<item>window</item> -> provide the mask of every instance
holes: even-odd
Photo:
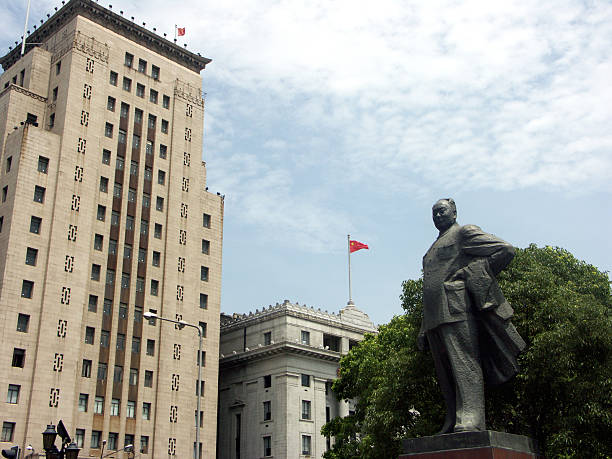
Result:
[[[106,207],[102,205],[98,205],[97,210],[97,220],[101,221],[105,221],[105,219]]]
[[[211,226],[211,217],[209,214],[203,213],[203,227],[208,228],[212,227]]]
[[[112,300],[108,299],[105,298],[103,304],[103,314],[106,315],[110,316],[112,312]]]
[[[134,149],[139,149],[140,147],[140,136],[135,134],[133,134],[133,138],[132,147]]]
[[[92,430],[91,441],[90,447],[93,449],[99,449],[100,447],[101,437],[102,431]]]
[[[166,176],[166,172],[162,170],[158,170],[158,184],[163,185],[165,185]]]
[[[18,348],[14,348],[13,353],[12,363],[12,367],[14,367],[23,368],[25,364],[25,355],[26,351],[23,349]]]
[[[137,108],[135,110],[135,123],[142,124],[143,116],[143,111]]]
[[[126,417],[129,418],[135,418],[135,410],[136,402],[134,401],[128,401],[126,407]]]
[[[0,232],[2,231],[4,216],[0,216]]]
[[[155,223],[154,228],[154,237],[160,239],[161,239],[162,235],[162,225],[157,223]]]
[[[160,265],[160,260],[161,256],[160,252],[156,251],[153,251],[152,254],[152,266],[159,267]]]
[[[160,146],[159,155],[161,159],[166,159],[167,157],[167,146],[162,144],[160,144]]]
[[[151,279],[151,295],[156,296],[158,296],[157,295],[159,291],[159,281],[154,279]]]
[[[46,189],[43,187],[39,186],[35,186],[35,188],[33,200],[34,202],[43,203],[44,201],[45,193]]]
[[[99,234],[95,234],[94,237],[94,250],[101,251],[103,247],[103,235]]]
[[[148,119],[148,128],[151,129],[155,129],[156,123],[156,116],[149,114]]]
[[[157,104],[158,102],[158,92],[152,89],[150,89],[150,99],[149,97],[150,102]]]
[[[9,384],[8,388],[7,399],[7,403],[13,404],[17,404],[19,399],[20,385]]]
[[[87,394],[81,393],[79,396],[78,407],[78,411],[81,412],[87,412],[88,410],[88,401],[89,395]]]
[[[135,306],[134,311],[134,322],[141,322],[142,320],[142,307],[138,306]]]
[[[118,382],[124,381],[123,380],[123,367],[120,365],[115,365],[115,370],[113,373],[113,381]]]
[[[97,414],[103,414],[104,410],[104,397],[102,396],[96,396],[94,402],[94,413]],[[106,379],[104,378],[100,378],[100,377],[97,379]],[[100,372],[98,372],[99,376]]]
[[[8,193],[8,185],[4,187],[3,186],[2,193],[2,202],[6,202],[7,197]]]
[[[26,333],[28,332],[29,325],[30,315],[22,313],[19,313],[18,316],[16,331]]]
[[[140,353],[140,348],[141,338],[139,337],[133,337],[132,340],[132,353]]]
[[[143,402],[142,405],[142,419],[146,420],[147,421],[152,418],[151,417],[151,404],[147,402]],[[130,417],[135,417],[133,416],[127,416]],[[129,401],[128,404],[130,403]]]
[[[152,65],[151,72],[151,77],[155,80],[159,80],[160,70],[158,66]]]
[[[307,435],[302,435],[302,455],[311,455],[311,436]]]
[[[152,141],[148,140],[147,140],[145,148],[145,151],[146,155],[153,155],[154,146]]]
[[[134,368],[131,368],[130,371],[129,379],[129,383],[131,386],[135,386],[138,385],[138,369]]]
[[[266,421],[271,420],[271,401],[264,401],[263,404],[263,420]]]
[[[75,438],[77,447],[82,448],[83,448],[84,444],[85,430],[83,429],[76,429],[76,431]]]
[[[100,265],[96,264],[92,264],[91,271],[91,279],[95,281],[99,281],[100,279],[100,272],[101,268]]]
[[[97,312],[98,296],[89,294],[88,307],[88,311],[91,312]]]
[[[169,109],[170,103],[170,97],[166,95],[163,95],[163,103],[162,101],[163,108],[168,109]]]
[[[134,217],[128,215],[126,218],[126,230],[131,231],[135,230],[134,229]]]
[[[131,54],[127,52],[125,54],[125,58],[124,62],[125,66],[132,68],[133,62],[134,56]],[[116,448],[111,448],[114,449]]]
[[[106,193],[108,192],[108,178],[106,177],[101,176],[100,179],[100,183],[99,188],[101,192]]]
[[[167,134],[169,129],[169,124],[167,120],[162,119],[161,126],[161,132],[165,134]]]
[[[208,295],[203,293],[200,293],[200,308],[203,309],[207,309],[208,307]]]
[[[123,90],[130,92],[131,90],[131,86],[132,82],[131,79],[127,78],[128,77],[123,77]]]
[[[107,446],[109,451],[118,449],[117,448],[118,442],[118,433],[114,432],[109,432],[108,437],[108,442]]]
[[[92,344],[94,343],[95,329],[92,327],[88,327],[90,326],[86,327],[85,336],[85,343],[88,344]]]
[[[52,92],[52,101],[55,102],[57,101],[58,93],[58,87],[55,87]]]
[[[102,156],[102,163],[108,165],[110,164],[111,154],[111,153],[109,150],[103,149]]]
[[[130,286],[130,274],[128,273],[122,273],[121,280],[121,288],[126,289],[128,289]]]
[[[105,127],[105,137],[110,138],[114,137],[113,136],[113,133],[114,127],[112,123],[106,122]]]
[[[10,172],[12,163],[12,156],[9,156],[6,160],[6,171],[7,173]]]
[[[310,345],[310,332],[302,330],[301,333],[301,343],[305,345]]]
[[[145,166],[144,175],[144,179],[148,181],[151,181],[152,179],[152,168],[149,166]]]
[[[146,249],[140,248],[139,247],[138,259],[138,263],[145,263],[146,259]],[[142,279],[142,290],[140,291],[144,291],[144,278],[140,278]]]
[[[148,452],[149,437],[147,436],[141,436],[140,440],[141,440],[140,452],[143,454],[147,454]]]
[[[140,231],[141,234],[145,236],[148,234],[148,221],[144,220],[141,220]]]
[[[147,62],[145,60],[141,59],[139,59],[138,66],[138,72],[142,73],[146,73],[147,66]]]
[[[120,408],[120,400],[115,398],[111,399],[110,414],[112,416],[119,416]],[[111,448],[114,449],[116,448]]]
[[[28,247],[26,251],[26,255],[25,262],[26,265],[34,266],[36,265],[38,250],[34,248]]]
[[[142,204],[144,208],[149,208],[150,206],[150,195],[147,193],[143,193],[143,195]]]
[[[311,401],[306,400],[302,400],[302,406],[301,419],[304,420],[310,420],[311,418]]]
[[[118,76],[117,72],[111,71],[110,70],[109,82],[111,85],[116,86],[117,86]]]
[[[131,259],[132,255],[132,245],[130,244],[124,244],[124,252],[123,257],[126,259]]]
[[[271,375],[266,375],[263,377],[264,387],[265,388],[270,388],[271,386]]]
[[[202,238],[202,243],[201,241],[202,246],[201,250],[203,254],[209,254],[210,250],[210,241],[203,239]]]
[[[310,387],[310,375],[304,374],[302,374],[301,377],[301,385],[305,387]]]
[[[120,117],[126,119],[127,119],[129,114],[129,110],[130,106],[129,105],[122,102],[121,104],[120,113]]]
[[[1,436],[0,437],[0,441],[5,442],[12,442],[13,440],[13,436],[15,428],[15,423],[13,422],[8,422],[4,421],[3,423]]]
[[[125,130],[119,129],[118,134],[118,143],[121,144],[126,144],[126,141],[127,135]],[[116,168],[119,170],[123,170],[124,159],[118,156],[116,164]],[[118,161],[121,160],[121,162]]]
[[[48,173],[49,159],[45,157],[41,156],[39,156],[38,161],[38,172],[40,172],[46,174]]]
[[[110,96],[108,96],[107,103],[107,110],[114,112],[115,111],[116,99]]]
[[[153,371],[147,370],[145,370],[145,373],[144,386],[147,387],[151,388],[152,386],[153,375]]]
[[[149,339],[147,339],[146,355],[153,356],[154,356],[155,352],[155,340]]]
[[[110,285],[114,285],[115,273],[115,271],[110,269],[107,269],[106,276],[106,284]]]
[[[270,345],[272,340],[272,333],[270,332],[265,332],[263,336],[264,336],[264,345]]]
[[[264,450],[263,453],[264,457],[267,457],[272,456],[271,447],[271,436],[264,436],[263,439],[263,446]]]
[[[156,210],[159,211],[163,211],[164,205],[164,198],[157,196],[156,201]]]
[[[208,281],[209,279],[209,268],[204,266],[201,266],[201,281]]]
[[[42,218],[41,218],[33,216],[31,217],[30,228],[30,232],[36,234],[40,234],[40,229],[42,222]]]
[[[110,335],[108,331],[104,330],[102,330],[100,336],[100,346],[103,347],[109,347]]]
[[[57,76],[61,71],[61,61],[58,61],[55,66],[56,74]]]
[[[139,97],[144,98],[145,88],[143,84],[138,83],[136,87],[136,95]]]
[[[33,281],[25,280],[23,280],[22,284],[21,297],[30,299],[32,298],[34,283]]]
[[[118,333],[117,335],[116,348],[118,350],[124,350],[125,348],[125,342],[126,338],[125,334],[121,333]]]
[[[83,359],[82,362],[82,369],[81,376],[87,378],[91,378],[92,361],[87,359]]]

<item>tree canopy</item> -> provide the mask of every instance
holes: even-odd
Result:
[[[487,428],[530,436],[537,440],[546,457],[612,457],[612,307],[612,299],[608,274],[576,258],[564,249],[531,245],[525,249],[518,249],[515,259],[498,278],[504,294],[515,310],[513,323],[527,343],[527,348],[519,358],[521,373],[503,386],[486,388]],[[401,300],[405,314],[394,317],[389,324],[380,326],[378,335],[369,335],[341,359],[341,375],[332,386],[339,399],[357,398],[355,413],[345,418],[335,418],[323,427],[322,434],[335,437],[334,447],[323,456],[329,459],[354,458],[390,458],[399,455],[402,438],[435,434],[442,425],[445,411],[430,353],[417,351],[416,341],[422,319],[422,279],[404,281]]]

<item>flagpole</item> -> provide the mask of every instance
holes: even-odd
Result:
[[[177,24],[175,24],[175,28],[174,39],[175,42],[177,39]]]
[[[350,253],[351,255],[350,246],[350,234],[347,235],[348,253],[348,271],[349,291],[349,300],[347,304],[350,305],[354,304],[352,300],[351,287],[351,272]]]
[[[26,36],[28,20],[29,18],[30,6],[31,0],[28,0],[26,13],[26,17],[24,26],[23,41],[22,39],[21,56],[25,54]]]

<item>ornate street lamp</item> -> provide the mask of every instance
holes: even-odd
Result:
[[[47,458],[54,459],[78,459],[78,455],[80,450],[75,443],[71,441],[70,437],[61,420],[60,419],[58,426],[58,430],[55,429],[55,425],[49,424],[46,430],[42,433],[43,437],[43,448],[45,451]],[[59,450],[55,444],[55,442],[58,432],[62,440],[61,450]]]
[[[57,436],[57,432],[55,429],[55,425],[49,424],[46,430],[42,433],[43,437],[43,449],[46,451],[51,450],[54,445]]]

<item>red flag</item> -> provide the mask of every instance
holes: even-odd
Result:
[[[185,27],[179,28],[181,27],[177,28],[178,36],[184,36],[185,34]]]
[[[350,253],[363,249],[369,249],[368,245],[351,239],[349,244]]]

